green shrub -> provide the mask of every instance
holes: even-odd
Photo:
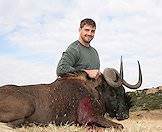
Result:
[[[158,109],[162,109],[162,90],[157,91],[159,92],[154,93],[146,94],[146,90],[139,90],[141,91],[129,92],[128,93],[131,97],[132,105],[134,106],[129,110],[133,111],[142,110],[151,110]]]

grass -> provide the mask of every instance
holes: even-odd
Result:
[[[155,110],[153,111],[145,111],[131,112],[130,118],[126,120],[122,121],[119,122],[119,121],[113,119],[113,121],[123,124],[124,128],[122,131],[123,132],[162,132],[162,125],[161,127],[162,121],[162,110]],[[47,127],[39,127],[35,126],[31,127],[23,128],[12,129],[6,126],[5,124],[1,123],[0,126],[0,132],[97,132],[97,130],[89,130],[83,127],[70,126],[66,125],[67,126],[62,126],[58,127],[51,124]],[[119,132],[113,129],[112,130],[108,129],[100,129],[102,130],[98,130],[98,132]]]

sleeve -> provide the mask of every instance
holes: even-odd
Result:
[[[63,52],[62,56],[58,64],[56,72],[58,77],[59,76],[60,76],[66,73],[75,72],[76,70],[74,67],[74,66],[78,60],[79,56],[79,52],[77,48],[75,47],[69,46],[65,52]]]
[[[98,53],[96,49],[95,48],[97,59],[97,68],[100,69],[100,58]]]

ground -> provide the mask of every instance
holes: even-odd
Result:
[[[113,120],[122,124],[123,124],[124,128],[125,129],[121,132],[162,132],[162,109],[159,110],[145,111],[131,112],[130,114],[130,118],[126,120],[120,122],[116,120]],[[0,126],[0,132],[59,132],[83,132],[87,131],[92,132],[96,132],[98,131],[96,130],[92,130],[79,127],[72,126],[68,126],[58,127],[51,125],[48,126],[50,127],[45,128],[34,126],[35,127],[24,128],[12,129],[6,126],[5,124],[1,123]],[[114,130],[104,129],[106,130],[101,129],[97,132],[115,132]]]
[[[130,114],[130,118],[126,120],[119,122],[124,125],[125,129],[126,132],[162,132],[162,109],[158,110],[146,111],[142,111],[134,112]]]

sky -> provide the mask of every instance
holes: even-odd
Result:
[[[24,85],[44,83],[52,83],[56,78],[56,68],[62,54],[70,44],[78,39],[79,33],[79,25],[81,20],[85,18],[91,18],[96,21],[97,27],[95,37],[91,42],[91,46],[95,47],[99,54],[101,63],[101,72],[107,67],[119,69],[120,61],[120,57],[123,56],[124,70],[124,79],[131,84],[135,84],[138,80],[138,69],[137,60],[140,61],[143,77],[143,83],[140,89],[155,87],[162,85],[162,72],[161,68],[162,64],[162,5],[162,1],[158,0],[81,0],[38,0],[40,1],[32,0],[0,0],[0,86],[8,84]]]

